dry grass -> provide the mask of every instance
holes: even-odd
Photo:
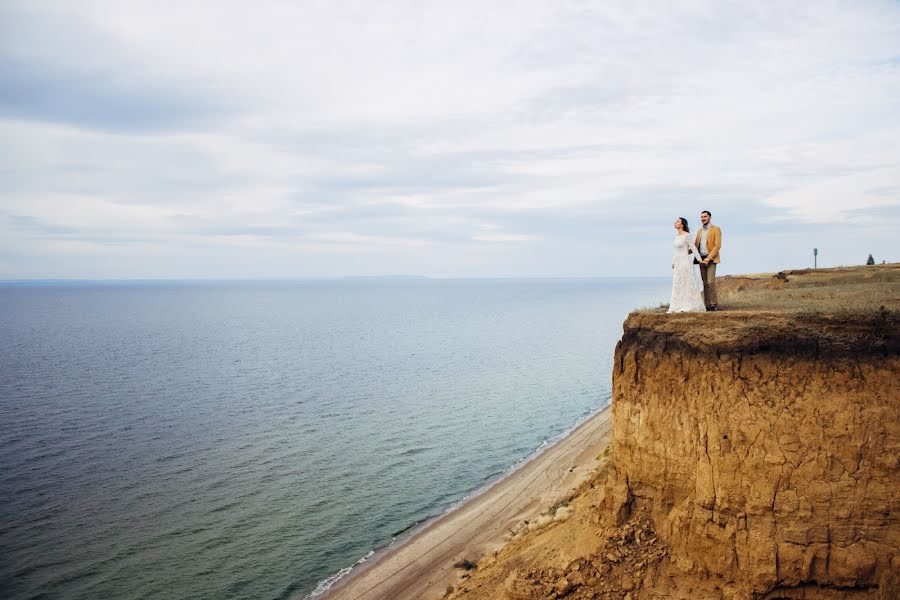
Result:
[[[745,310],[767,310],[805,314],[863,315],[884,311],[895,312],[900,311],[900,264],[878,266],[811,270],[787,271],[763,277],[743,278],[739,276],[722,278],[719,287],[719,305],[726,309]]]
[[[883,313],[900,314],[900,262],[887,265],[785,271],[778,273],[731,276],[719,278],[717,282],[720,309],[726,311],[756,311],[760,310],[805,315],[869,316]],[[665,312],[664,306],[640,310],[640,312]]]

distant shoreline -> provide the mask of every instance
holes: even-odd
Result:
[[[659,280],[670,279],[665,276],[620,276],[500,277],[439,277],[417,276],[400,277],[362,276],[338,276],[340,277],[249,278],[96,278],[46,279],[42,278],[0,279],[0,287],[103,285],[172,284],[180,284],[275,283],[441,283],[466,282],[550,282]]]

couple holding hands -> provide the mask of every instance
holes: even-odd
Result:
[[[719,251],[721,247],[721,229],[711,223],[711,212],[703,211],[700,215],[702,227],[694,240],[691,236],[687,220],[680,216],[674,223],[676,234],[674,245],[672,294],[668,312],[702,312],[718,310],[715,283],[716,266],[720,262]],[[693,264],[699,264],[702,283],[702,293],[696,282],[693,268]]]

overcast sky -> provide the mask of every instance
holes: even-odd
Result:
[[[384,1],[17,1],[2,0],[0,15],[0,278],[284,277],[413,274],[439,277],[669,275],[673,219],[684,215],[693,226],[704,208],[723,229],[722,273],[738,273],[812,266],[812,247],[819,247],[819,265],[860,264],[870,252],[879,260],[900,261],[900,2],[746,2]]]

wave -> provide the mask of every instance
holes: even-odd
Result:
[[[317,584],[316,588],[303,597],[303,600],[311,600],[327,592],[332,586],[351,572],[355,568],[369,560],[374,555],[374,551],[370,550],[367,554],[352,565],[348,567],[343,568],[336,573],[326,578]]]
[[[419,447],[415,448],[411,448],[399,453],[398,456],[410,456],[426,452],[433,449],[432,447]]]

